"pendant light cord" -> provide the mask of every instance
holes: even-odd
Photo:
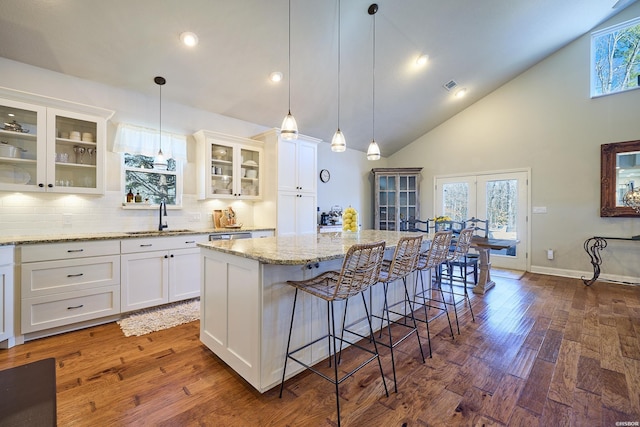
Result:
[[[375,141],[375,75],[376,53],[376,23],[375,12],[373,15],[373,39],[372,72],[372,140]]]
[[[162,152],[162,85],[159,85],[160,90],[159,115],[159,148],[161,154]]]
[[[291,0],[289,0],[288,5],[288,28],[289,26],[288,33],[288,75],[288,111],[289,115],[291,114],[290,110],[291,104],[291,77],[290,79],[291,71]]]
[[[338,92],[337,93],[338,102],[337,109],[337,125],[338,131],[340,128],[340,81],[341,59],[341,2],[342,1],[338,0],[338,58],[337,65],[338,69],[337,88]]]

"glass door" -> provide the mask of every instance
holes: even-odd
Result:
[[[48,191],[95,194],[102,193],[104,188],[104,172],[103,168],[105,151],[105,125],[104,121],[91,116],[52,109],[47,109],[47,150],[47,173]]]
[[[379,219],[377,224],[379,230],[396,230],[396,210],[397,206],[396,195],[396,183],[397,177],[394,175],[382,175],[378,177],[378,190],[377,195],[379,199],[378,204],[378,215]]]
[[[232,195],[234,186],[234,175],[233,171],[234,151],[233,145],[215,141],[210,143],[211,163],[211,194],[215,197],[221,197],[225,198]]]
[[[492,251],[491,261],[494,266],[499,267],[520,270],[527,270],[528,231],[527,226],[528,197],[527,172],[506,173],[440,178],[436,178],[436,216],[446,215],[457,221],[468,219],[472,217],[489,220],[488,229],[489,238],[505,240],[518,241],[514,248],[500,251]]]
[[[240,194],[244,197],[252,198],[254,197],[258,198],[261,194],[260,170],[261,164],[261,151],[256,149],[252,149],[245,147],[240,147],[240,178],[241,185]]]
[[[26,189],[33,191],[39,189],[38,184],[44,189],[45,173],[46,129],[46,112],[45,108],[9,100],[0,100],[0,140],[0,189],[22,191]]]

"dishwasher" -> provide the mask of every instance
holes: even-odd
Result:
[[[235,233],[218,233],[209,235],[209,241],[222,240],[226,240],[247,239],[252,238],[252,234],[249,232],[239,232]]]

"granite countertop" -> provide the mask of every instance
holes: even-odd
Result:
[[[325,261],[344,257],[350,247],[355,244],[362,243],[371,243],[381,241],[386,241],[386,248],[394,248],[401,237],[420,235],[429,240],[430,235],[418,232],[406,232],[371,230],[363,230],[355,233],[341,232],[297,235],[293,236],[283,236],[254,239],[244,239],[206,242],[198,244],[200,247],[256,260],[266,264],[289,265],[303,265],[309,263]]]
[[[158,231],[158,230],[121,232],[106,232],[66,234],[65,233],[27,236],[0,236],[0,246],[67,242],[95,240],[102,240],[125,239],[147,237],[161,237],[181,235],[214,234],[219,233],[226,234],[251,231],[273,231],[275,228],[263,227],[240,227],[242,228],[222,229],[209,228],[207,229],[191,229],[169,230]]]

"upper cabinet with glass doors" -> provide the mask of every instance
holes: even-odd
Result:
[[[202,130],[193,135],[197,143],[197,157],[199,162],[197,184],[198,198],[203,199],[217,198],[222,199],[238,199],[257,200],[262,198],[262,162],[263,150],[262,143],[254,140]]]
[[[0,98],[0,116],[2,120],[0,128],[0,191],[40,191],[79,194],[103,194],[105,185],[104,180],[104,167],[106,148],[106,121],[114,112],[93,107],[17,92],[15,96],[21,99]],[[11,95],[13,91],[2,89],[1,95]],[[71,108],[76,107],[78,111],[55,108],[59,106]],[[45,105],[37,105],[40,100]],[[22,102],[26,99],[31,103]]]
[[[420,219],[419,186],[422,168],[375,168],[371,170],[374,175],[374,197],[375,201],[374,228],[378,230],[389,230],[396,231],[401,230],[401,222],[411,219]]]

